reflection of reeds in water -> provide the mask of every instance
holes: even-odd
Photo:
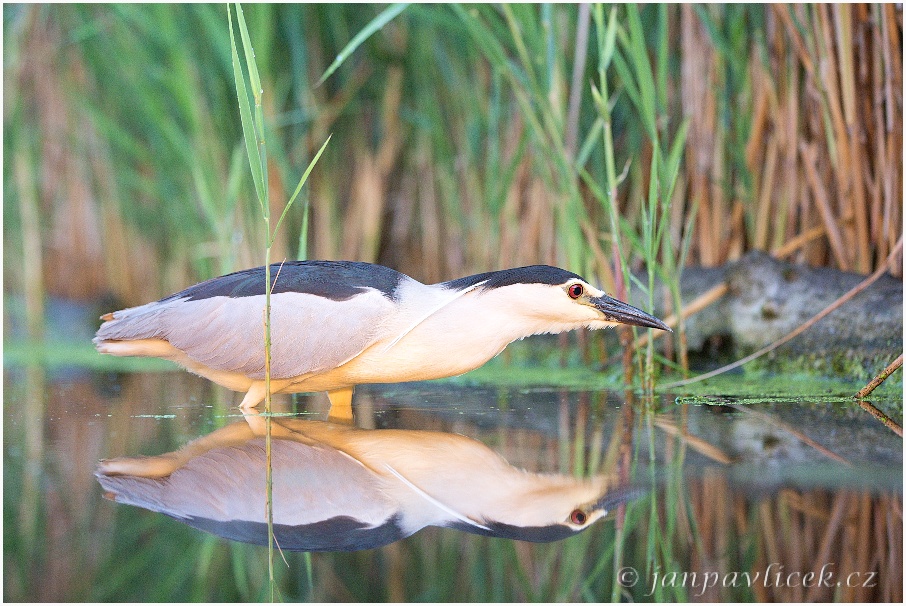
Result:
[[[699,573],[737,571],[761,572],[763,578],[751,586],[752,597],[759,601],[902,601],[902,496],[888,494],[876,495],[848,490],[832,492],[825,490],[801,491],[786,489],[770,497],[750,498],[733,489],[723,474],[711,473],[700,479],[688,481],[692,515],[699,537],[688,534],[681,539],[698,545],[698,549],[692,549],[687,570]],[[731,599],[731,590],[717,586],[700,597],[703,601]],[[830,588],[820,582],[822,569],[832,575]],[[803,583],[802,576],[812,572],[816,581]],[[848,580],[855,586],[847,587]]]

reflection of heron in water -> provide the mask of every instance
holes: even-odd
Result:
[[[582,479],[564,475],[531,473],[509,465],[500,455],[478,441],[457,434],[411,430],[366,430],[324,422],[282,418],[272,420],[273,509],[275,538],[282,549],[304,551],[347,551],[379,547],[410,535],[427,526],[449,527],[483,535],[538,542],[556,541],[582,531],[615,507],[641,494],[638,488],[609,489],[608,477]],[[101,462],[96,475],[112,500],[164,513],[189,525],[230,539],[266,545],[264,419],[250,423],[239,421],[192,442],[179,451],[153,457],[121,458]]]

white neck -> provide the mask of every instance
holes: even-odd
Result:
[[[354,361],[354,379],[359,382],[381,382],[426,380],[459,375],[479,367],[498,354],[511,342],[534,334],[557,333],[582,327],[602,328],[611,324],[600,320],[601,316],[593,308],[571,301],[564,293],[561,300],[551,286],[539,284],[519,284],[485,290],[479,287],[464,294],[436,285],[424,285],[414,281],[405,285],[406,291],[402,293],[403,308],[392,326],[385,326],[380,330],[389,336],[373,346]],[[388,368],[394,371],[393,377],[388,377]],[[408,300],[411,309],[405,309]]]

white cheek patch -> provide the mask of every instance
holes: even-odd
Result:
[[[591,297],[598,298],[603,296],[607,296],[607,293],[591,285],[586,284],[586,290],[587,294]]]

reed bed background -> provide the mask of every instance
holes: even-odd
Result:
[[[624,269],[637,270],[656,260],[675,275],[684,264],[719,265],[757,247],[810,263],[866,273],[884,259],[902,232],[902,11],[897,5],[605,6],[409,6],[356,49],[322,85],[314,86],[333,59],[384,7],[356,5],[248,6],[246,12],[260,70],[270,147],[271,199],[286,200],[300,173],[330,134],[333,138],[273,249],[273,258],[342,258],[381,262],[428,282],[518,264],[553,263],[595,276],[613,291],[621,275],[614,252],[624,255]],[[4,186],[4,291],[92,300],[110,294],[128,305],[150,300],[201,279],[262,263],[263,243],[244,154],[232,75],[224,6],[8,5],[4,7]],[[307,241],[299,242],[306,204],[311,210]]]

